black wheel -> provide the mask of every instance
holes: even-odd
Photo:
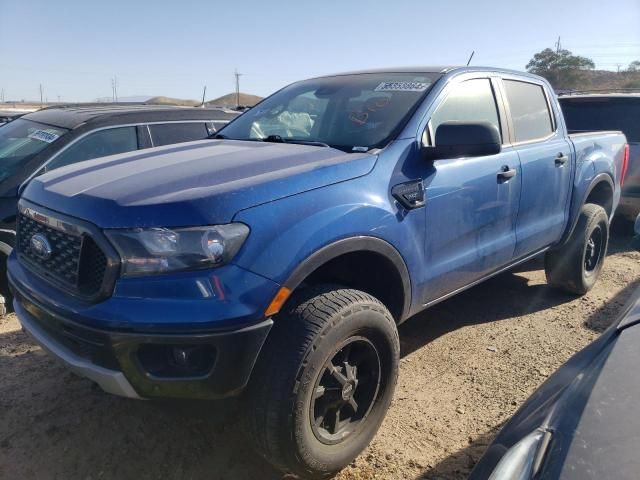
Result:
[[[584,294],[592,288],[597,280],[602,269],[608,246],[609,232],[609,222],[606,212],[601,206],[593,204],[585,204],[582,208],[575,228],[568,242],[560,248],[547,253],[545,259],[545,270],[548,283],[553,286],[578,295]]]
[[[277,317],[253,373],[247,394],[248,408],[247,422],[248,432],[259,453],[281,470],[307,478],[328,478],[352,461],[369,443],[377,431],[391,401],[397,380],[399,356],[399,340],[394,320],[386,308],[375,298],[363,292],[334,286],[321,286],[302,293],[290,301],[286,310]]]

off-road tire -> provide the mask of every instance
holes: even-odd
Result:
[[[246,394],[247,408],[245,428],[257,451],[278,469],[305,478],[328,478],[347,465],[367,446],[379,428],[391,401],[397,380],[399,360],[399,340],[395,322],[388,310],[379,300],[364,292],[333,285],[324,285],[303,290],[292,298],[277,317],[256,365]],[[319,434],[318,419],[312,421],[318,389],[324,389],[319,382],[326,379],[327,365],[340,355],[346,355],[340,347],[349,343],[368,350],[368,341],[374,348],[379,382],[370,382],[378,385],[366,415],[346,437],[335,444],[327,444]],[[346,395],[344,389],[331,394]]]
[[[545,271],[548,284],[573,294],[582,295],[588,292],[595,284],[602,269],[606,255],[609,237],[609,222],[606,212],[603,207],[595,204],[586,204],[582,206],[577,224],[568,241],[562,247],[547,252],[545,259]],[[594,237],[600,238],[595,246],[589,243],[594,241]],[[593,266],[587,266],[590,259],[594,262]]]

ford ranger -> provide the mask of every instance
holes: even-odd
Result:
[[[7,263],[16,312],[26,332],[72,370],[98,383],[105,391],[131,398],[219,398],[239,395],[245,406],[244,424],[258,452],[280,469],[307,478],[326,478],[352,461],[374,436],[390,404],[397,380],[400,352],[397,325],[426,308],[528,259],[544,253],[548,283],[578,296],[592,288],[605,262],[610,220],[618,203],[628,152],[624,135],[617,131],[569,135],[551,86],[541,77],[500,69],[435,67],[368,71],[310,79],[285,87],[227,125],[211,140],[161,147],[79,163],[36,177],[26,188],[18,205],[17,244]]]

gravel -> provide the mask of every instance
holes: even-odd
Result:
[[[464,479],[499,429],[525,399],[562,363],[592,340],[611,323],[631,292],[640,284],[640,254],[627,249],[630,238],[619,231],[613,240],[601,279],[590,293],[578,299],[547,288],[540,258],[494,278],[411,319],[400,327],[402,354],[400,377],[393,403],[377,437],[358,458],[338,475],[339,480],[374,479]],[[128,400],[110,396],[56,364],[22,333],[14,314],[0,320],[0,479],[57,479],[280,479],[284,477],[250,451],[238,428],[238,413],[235,402],[148,402]]]

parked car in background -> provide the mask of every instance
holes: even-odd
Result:
[[[24,115],[26,113],[24,112],[19,112],[8,110],[0,110],[0,126],[1,126]]]
[[[618,214],[632,220],[640,213],[640,90],[628,90],[624,91],[572,92],[561,95],[559,99],[565,118],[569,132],[619,130],[625,134],[630,150],[628,171],[625,178]]]
[[[4,263],[15,243],[15,229],[16,207],[20,186],[37,176],[63,166],[103,156],[171,144],[203,139],[215,133],[238,114],[229,110],[140,105],[120,105],[98,104],[87,106],[52,107],[26,114],[6,125],[0,131],[0,259],[0,269],[4,273]]]
[[[31,180],[18,205],[18,245],[7,262],[16,312],[25,330],[74,371],[99,383],[105,391],[133,398],[215,398],[235,396],[246,390],[246,427],[257,450],[275,466],[305,478],[326,478],[352,461],[373,438],[391,402],[397,379],[400,349],[396,325],[424,309],[534,256],[546,253],[545,268],[550,285],[581,295],[594,285],[602,269],[608,244],[609,222],[617,206],[626,163],[624,135],[619,132],[568,134],[556,97],[547,81],[535,75],[497,69],[427,67],[360,72],[312,79],[285,87],[229,123],[214,139],[135,154],[121,154],[60,169]]]
[[[635,221],[634,230],[634,236],[632,240],[632,247],[637,250],[640,251],[640,216],[639,214]]]
[[[640,395],[640,378],[636,369],[640,362],[640,289],[637,289],[616,322],[594,342],[575,355],[548,379],[522,406],[504,426],[473,470],[468,480],[531,480],[535,479],[556,480],[637,480],[640,476],[640,417],[637,412]]]

